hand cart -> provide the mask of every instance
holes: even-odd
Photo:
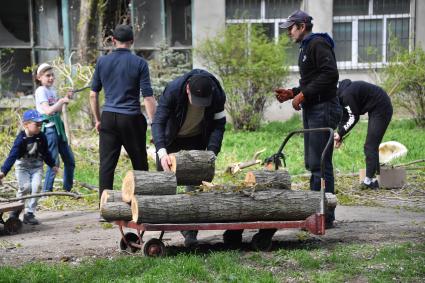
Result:
[[[316,128],[314,129],[304,129],[291,132],[285,139],[277,152],[266,160],[273,163],[276,171],[281,165],[281,158],[286,166],[285,157],[283,151],[286,144],[293,135],[315,132],[329,132],[329,138],[321,157],[321,189],[320,194],[321,198],[320,209],[319,211],[303,220],[295,221],[265,221],[243,222],[219,223],[193,223],[175,224],[171,223],[161,224],[144,223],[138,224],[132,221],[126,221],[120,220],[115,222],[118,226],[122,237],[120,243],[120,250],[129,250],[134,253],[142,249],[145,256],[163,256],[165,253],[165,246],[162,240],[165,231],[205,230],[230,230],[253,229],[274,229],[297,228],[306,230],[316,235],[325,235],[325,191],[324,168],[324,156],[331,146],[333,139],[333,130],[330,128]],[[266,251],[270,249],[272,244],[272,239],[269,237],[262,237],[262,233],[256,233],[251,240],[251,245],[254,250],[259,250]],[[144,243],[143,236],[145,231],[157,231],[161,232],[159,238],[152,238]],[[128,232],[124,234],[123,227],[135,229],[137,233]],[[232,239],[223,238],[225,243]]]
[[[20,202],[12,202],[10,203],[0,203],[0,223],[4,225],[4,229],[7,233],[12,234],[19,232],[22,227],[22,223],[19,218],[13,217],[9,217],[5,222],[3,219],[3,213],[5,212],[20,211],[24,209],[24,203]]]

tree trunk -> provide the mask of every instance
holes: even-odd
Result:
[[[176,194],[177,183],[175,174],[171,172],[155,172],[132,170],[133,171],[128,171],[126,175],[123,180],[122,187],[122,200],[129,203],[134,195],[172,195]]]
[[[248,185],[254,185],[258,184],[265,185],[267,184],[277,189],[291,189],[291,177],[288,172],[289,171],[283,170],[255,170],[247,173],[245,179],[245,183]]]
[[[105,203],[112,202],[122,202],[122,191],[106,190],[104,190],[101,196],[100,203],[100,209],[102,209],[102,207]]]
[[[132,216],[132,220],[138,223],[188,223],[250,221],[297,220],[304,220],[309,216],[319,211],[320,205],[320,192],[310,191],[305,191],[277,190],[273,189],[268,191],[250,192],[242,191],[238,193],[221,193],[213,192],[193,194],[183,194],[164,196],[134,196],[131,203]],[[326,194],[325,207],[329,208],[336,206],[336,197],[331,194]]]
[[[215,160],[216,158],[214,153],[210,151],[191,150],[189,151],[181,151],[169,155],[172,163],[171,170],[176,173],[177,181],[177,185],[200,185],[204,181],[211,182],[214,177],[215,171]]]
[[[132,218],[131,206],[129,204],[119,201],[121,202],[108,202],[103,204],[100,211],[102,217],[109,222],[117,220],[121,220],[130,221]]]

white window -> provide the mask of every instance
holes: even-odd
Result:
[[[277,41],[280,35],[286,31],[279,28],[279,24],[291,14],[295,10],[300,9],[302,0],[226,0],[226,24],[250,23],[248,25],[260,25],[263,29],[266,35],[271,39]],[[293,65],[297,65],[299,49],[297,44],[291,44],[287,51],[288,64]]]
[[[389,47],[390,40],[396,39],[400,45],[406,48],[412,49],[413,19],[411,16],[413,14],[414,0],[334,0],[333,9],[333,38],[335,42],[335,51],[339,68],[361,68],[378,67],[382,66],[391,59],[391,53]]]

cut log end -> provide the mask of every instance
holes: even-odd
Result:
[[[101,196],[100,201],[100,205],[99,203],[100,209],[101,211],[104,204],[107,203],[109,196],[108,190],[104,190]]]
[[[122,185],[122,200],[127,203],[131,201],[134,194],[135,188],[134,173],[131,169],[130,171],[128,171],[123,180]]]
[[[252,172],[248,172],[246,175],[245,180],[245,184],[251,186],[256,184],[256,178],[254,173]]]
[[[138,201],[136,197],[134,195],[131,199],[131,209],[132,217],[132,221],[137,223],[139,215]]]
[[[175,154],[170,154],[169,157],[171,161],[171,165],[170,168],[172,172],[176,173],[177,167],[177,163]]]

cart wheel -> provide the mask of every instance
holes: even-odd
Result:
[[[227,246],[232,247],[236,247],[241,245],[242,243],[242,236],[243,230],[226,230],[223,235],[223,243]]]
[[[11,217],[13,218],[9,218],[4,224],[4,228],[7,233],[12,234],[18,233],[21,229],[22,227],[22,223],[20,219],[15,217]]]
[[[128,243],[134,243],[139,244],[139,238],[135,233],[127,232],[124,236],[124,237],[127,242],[127,243],[124,240],[125,239],[121,239],[120,244],[120,249],[123,251],[129,250],[127,249],[130,248],[130,250],[133,254],[134,253],[141,249],[140,248],[132,246],[129,247],[127,244]]]
[[[268,251],[271,249],[272,245],[272,237],[264,235],[260,233],[255,233],[251,241],[251,246],[253,250],[258,251]]]
[[[143,248],[143,252],[145,256],[153,257],[157,257],[164,256],[165,254],[165,247],[164,243],[160,240],[156,238],[152,238],[145,243]]]

